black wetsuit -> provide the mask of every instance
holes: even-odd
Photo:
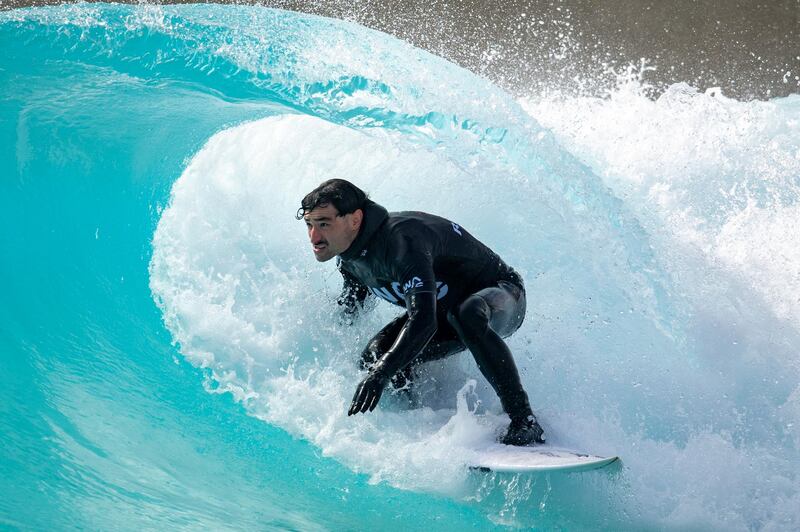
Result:
[[[499,396],[504,409],[512,419],[534,419],[512,355],[502,339],[517,330],[523,321],[526,306],[524,286],[521,277],[496,254],[457,224],[437,216],[420,212],[389,213],[382,207],[368,199],[360,232],[349,248],[339,256],[338,266],[344,278],[344,290],[338,302],[350,313],[354,312],[370,293],[405,308],[407,312],[386,325],[368,344],[362,355],[363,366],[373,374],[403,382],[403,371],[414,362],[434,360],[468,349],[472,352],[480,369]]]

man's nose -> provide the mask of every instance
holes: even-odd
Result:
[[[319,230],[313,226],[309,229],[309,237],[311,242],[314,243],[318,242],[320,239]]]

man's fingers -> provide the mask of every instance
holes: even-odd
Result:
[[[362,403],[363,401],[359,398],[355,398],[351,406],[350,410],[349,415],[352,415],[360,412]]]
[[[361,406],[362,402],[357,399],[358,398],[354,399],[349,410],[348,415],[353,415],[359,413],[361,410]]]
[[[361,413],[366,413],[373,399],[373,392],[370,390],[367,394],[363,401],[360,409]]]
[[[348,416],[369,411],[373,411],[376,407],[382,394],[382,384],[377,385],[366,378],[358,387],[348,412]]]
[[[367,404],[369,401],[369,392],[367,392],[363,398],[362,397],[361,401],[358,406],[358,411],[362,413],[362,414],[367,411]]]
[[[348,416],[359,412],[361,408],[361,404],[363,401],[362,395],[364,395],[364,386],[362,382],[357,389],[352,402],[350,408],[348,412]]]
[[[369,405],[368,410],[371,412],[375,409],[378,403],[380,398],[380,394],[375,393]]]

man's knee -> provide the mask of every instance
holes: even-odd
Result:
[[[491,311],[488,305],[484,299],[477,295],[472,295],[454,309],[448,312],[447,318],[450,323],[460,334],[475,337],[484,335],[489,326],[489,322],[491,317]]]

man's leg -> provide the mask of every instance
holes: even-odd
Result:
[[[497,287],[486,288],[472,295],[448,313],[448,320],[473,355],[481,371],[496,392],[505,411],[512,421],[503,443],[518,445],[544,442],[542,430],[532,412],[527,395],[522,386],[518,371],[511,352],[502,338],[511,334],[521,325],[525,312],[525,295],[523,289],[510,283],[500,282]]]

